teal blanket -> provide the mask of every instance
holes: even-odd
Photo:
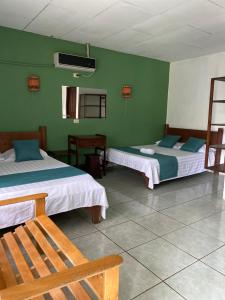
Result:
[[[143,153],[138,149],[130,147],[121,147],[117,148],[114,148],[131,154],[133,154],[138,155],[155,159],[157,159],[159,163],[160,167],[160,181],[172,178],[177,177],[178,173],[178,162],[176,157],[174,156],[165,155],[157,153],[156,153],[152,155]]]
[[[0,176],[0,188],[2,188],[21,185],[28,184],[45,181],[57,179],[69,177],[86,174],[85,172],[81,170],[74,167],[68,166],[69,167],[64,167],[60,168],[43,170],[30,172],[12,174]]]

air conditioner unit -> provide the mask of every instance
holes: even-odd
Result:
[[[54,64],[56,68],[68,69],[76,71],[93,72],[95,72],[96,68],[95,69],[96,65],[95,59],[87,57],[82,57],[74,55],[64,53],[56,52],[58,53],[54,53]]]

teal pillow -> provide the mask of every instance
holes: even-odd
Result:
[[[34,160],[43,160],[43,158],[40,153],[39,144],[39,140],[35,139],[31,140],[15,140],[13,141],[13,145],[15,152],[16,159],[14,160],[17,162],[27,161]]]
[[[180,150],[192,152],[197,152],[206,142],[206,140],[204,139],[197,138],[193,137],[190,137],[187,141],[180,149]]]
[[[157,145],[161,147],[171,148],[175,145],[180,138],[180,136],[176,135],[167,135],[160,141],[161,142]]]

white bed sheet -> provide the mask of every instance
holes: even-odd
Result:
[[[161,182],[159,177],[160,169],[158,160],[151,158],[146,157],[139,155],[132,154],[113,148],[109,148],[106,153],[107,157],[107,161],[120,165],[128,167],[141,172],[145,174],[145,176],[149,178],[149,182],[148,187],[153,190],[155,184],[159,184]],[[205,157],[205,153],[193,153],[171,148],[160,147],[154,144],[155,145],[132,146],[135,148],[149,148],[155,150],[155,152],[162,154],[175,156],[178,161],[178,176],[170,179],[174,179],[200,173],[205,171],[204,164]],[[209,154],[209,165],[213,165],[215,157],[213,150]]]
[[[48,215],[52,215],[58,213],[67,211],[78,208],[99,205],[102,207],[102,217],[105,218],[108,205],[105,188],[96,181],[89,174],[80,175],[71,177],[29,184],[14,186],[12,187],[0,188],[0,199],[2,200],[25,195],[45,192],[49,194],[46,201],[46,211]],[[0,176],[4,175],[50,169],[55,169],[67,166],[67,165],[50,157],[48,157],[43,160],[22,162],[18,163],[14,162],[0,162]],[[34,216],[34,201],[20,203],[13,205],[0,207],[0,228],[3,228],[22,223]]]

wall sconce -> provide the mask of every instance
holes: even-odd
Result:
[[[132,91],[132,87],[127,85],[125,86],[123,86],[122,89],[122,94],[123,98],[125,98],[126,99],[131,97]]]
[[[34,92],[39,91],[40,89],[40,78],[38,76],[34,75],[30,75],[27,79],[27,82],[29,91]]]

